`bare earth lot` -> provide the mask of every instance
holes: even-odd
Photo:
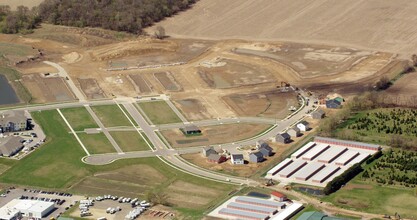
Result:
[[[44,1],[42,0],[0,0],[0,5],[8,5],[12,8],[16,8],[18,6],[22,5],[26,6],[30,8],[38,5],[42,2]]]
[[[232,142],[249,138],[255,136],[270,127],[269,125],[257,124],[233,124],[221,125],[206,127],[201,127],[202,135],[186,137],[179,129],[167,130],[161,132],[171,145],[172,147],[177,148],[195,146],[203,146],[224,143],[224,140],[227,140],[228,142]]]
[[[417,14],[417,2],[404,0],[394,1],[364,0],[343,0],[335,2],[330,0],[309,1],[305,0],[296,1],[288,0],[273,1],[265,0],[239,0],[233,1],[211,0],[203,0],[196,3],[192,9],[158,23],[165,28],[168,35],[182,37],[224,39],[230,39],[241,38],[255,40],[284,40],[347,46],[352,45],[378,50],[409,54],[414,53],[408,49],[417,46],[417,29],[414,24]]]

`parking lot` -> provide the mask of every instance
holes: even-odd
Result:
[[[62,213],[63,213],[72,205],[78,200],[85,198],[81,196],[77,196],[67,193],[58,192],[50,191],[45,191],[34,189],[29,189],[11,188],[1,195],[0,200],[0,205],[1,207],[5,205],[14,199],[23,199],[36,200],[54,202],[56,209],[51,213],[43,219],[49,219],[52,217],[56,217]]]

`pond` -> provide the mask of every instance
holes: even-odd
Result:
[[[0,105],[12,104],[19,103],[19,99],[16,94],[13,88],[8,82],[7,78],[5,76],[0,74]]]
[[[320,189],[316,189],[305,187],[298,187],[298,190],[308,193],[312,195],[319,196],[324,195],[323,191]]]
[[[271,196],[262,193],[256,192],[252,192],[254,191],[250,192],[247,194],[249,196],[261,198],[265,199],[269,199],[270,197]]]

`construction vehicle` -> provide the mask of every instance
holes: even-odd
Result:
[[[263,185],[267,186],[271,186],[275,184],[273,180],[272,179],[268,179],[266,183]]]

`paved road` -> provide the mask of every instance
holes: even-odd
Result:
[[[81,102],[86,101],[84,94],[80,91],[71,78],[64,68],[59,65],[59,64],[52,62],[48,61],[44,61],[45,64],[50,65],[57,69],[59,71],[58,74],[60,76],[66,79],[67,79],[67,83],[70,87],[77,99]]]
[[[101,130],[101,131],[107,138],[112,145],[118,153],[119,154],[124,154],[124,153],[120,147],[114,139],[110,134],[109,132],[98,117],[95,113],[91,108],[89,105],[85,105],[86,110],[87,110],[97,124]]]

